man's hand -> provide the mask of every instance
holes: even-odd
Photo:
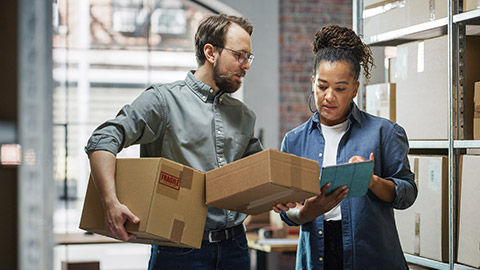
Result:
[[[291,208],[295,208],[297,205],[297,203],[295,202],[288,202],[284,204],[280,204],[280,203],[272,207],[273,211],[277,213],[281,213],[283,211],[287,211]],[[302,202],[297,202],[300,203]]]
[[[110,206],[106,209],[105,220],[105,227],[108,233],[113,237],[120,240],[127,241],[131,239],[135,239],[137,237],[133,234],[131,234],[126,231],[125,224],[128,220],[136,224],[140,222],[140,219],[136,216],[124,205],[118,202],[112,206]]]

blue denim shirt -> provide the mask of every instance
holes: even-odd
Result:
[[[140,156],[145,157],[163,157],[180,163],[204,172],[217,168],[262,150],[262,146],[259,140],[254,136],[255,114],[245,104],[222,91],[217,93],[207,85],[196,78],[193,72],[189,72],[184,80],[166,84],[154,84],[145,91],[130,104],[123,107],[115,118],[107,121],[101,125],[94,131],[85,148],[87,153],[97,150],[105,150],[116,154],[124,148],[134,144],[140,144]],[[216,230],[235,226],[242,223],[248,215],[209,206],[205,230]]]
[[[360,111],[353,102],[348,119],[349,123],[346,131],[339,143],[337,155],[337,164],[347,163],[350,157],[357,155],[368,159],[370,153],[374,153],[375,161],[374,174],[395,183],[396,197],[392,203],[387,203],[381,200],[369,190],[365,196],[344,199],[341,203],[344,258],[344,269],[390,269],[409,269],[403,254],[396,228],[393,209],[405,209],[413,204],[417,195],[417,190],[407,157],[409,147],[407,137],[404,129],[394,122]],[[282,143],[282,151],[315,160],[322,166],[325,142],[319,121],[318,111],[305,123],[287,133]],[[323,269],[324,255],[323,215],[301,226],[296,266],[297,269]],[[290,221],[283,211],[281,217],[287,224],[292,226],[299,225]]]

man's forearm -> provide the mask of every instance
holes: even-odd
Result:
[[[115,181],[114,177],[115,173],[116,159],[115,155],[107,151],[100,150],[98,151],[94,151],[89,154],[91,172],[95,186],[104,207],[109,204],[117,202],[118,200],[116,196]]]

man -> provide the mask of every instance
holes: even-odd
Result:
[[[135,223],[140,222],[139,218],[117,199],[115,192],[114,173],[116,160],[115,156],[120,150],[133,144],[141,144],[141,157],[164,157],[202,171],[208,171],[262,150],[261,144],[254,136],[255,115],[246,105],[227,94],[238,90],[253,59],[251,51],[251,35],[254,27],[246,19],[224,15],[213,15],[202,20],[195,36],[195,46],[198,69],[188,73],[185,80],[166,84],[153,85],[144,92],[130,105],[124,106],[115,119],[105,122],[94,131],[86,147],[86,151],[89,156],[92,175],[104,207],[106,228],[113,237],[126,241],[136,236],[127,233],[123,224],[128,220]],[[246,214],[209,207],[201,249],[188,249],[172,247],[153,246],[148,269],[249,269],[249,257],[243,224]]]

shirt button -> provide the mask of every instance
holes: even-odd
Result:
[[[223,98],[220,98],[219,101],[222,102]]]
[[[230,214],[232,212],[229,210],[227,210],[227,213]]]
[[[220,135],[223,133],[221,131],[217,131],[217,134]]]
[[[202,96],[202,99],[205,100],[206,100],[206,96]]]
[[[323,155],[323,153],[319,153],[319,155],[317,156],[322,157]]]
[[[323,260],[322,256],[321,258],[320,256],[319,261],[322,262]]]
[[[220,157],[218,157],[218,161],[221,162],[222,162],[223,159]]]
[[[320,229],[318,232],[319,235],[322,235],[323,233]]]
[[[210,93],[214,93],[212,92],[215,90],[211,89],[209,91]]]

